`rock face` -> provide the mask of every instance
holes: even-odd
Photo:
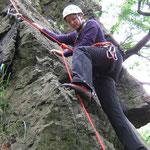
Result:
[[[118,94],[122,104],[123,109],[129,120],[133,123],[136,128],[139,128],[150,122],[150,116],[149,118],[150,112],[150,97],[149,95],[145,93],[145,91],[141,85],[142,84],[138,81],[126,71],[124,71],[124,75],[120,81],[118,83],[118,87],[117,85],[118,90]]]
[[[59,49],[58,45],[47,38],[39,31],[28,23],[22,20],[17,20],[12,16],[7,14],[7,8],[2,11],[0,15],[1,22],[0,23],[0,52],[1,56],[0,58],[6,65],[9,71],[12,73],[8,90],[5,99],[8,99],[8,116],[10,123],[16,122],[18,120],[22,120],[26,126],[26,133],[24,128],[18,128],[19,137],[14,132],[8,139],[12,144],[13,149],[18,150],[85,150],[94,150],[101,149],[96,137],[93,129],[90,125],[80,104],[74,92],[61,86],[62,83],[70,81],[61,57],[56,56],[48,51],[52,49]],[[149,106],[150,98],[145,94],[143,90],[141,92],[141,87],[130,75],[126,74],[117,84],[118,92],[124,110],[132,123],[137,127],[139,127],[149,122],[150,109]],[[117,138],[113,129],[103,111],[96,97],[89,103],[83,101],[84,104],[97,130],[106,149],[111,150],[123,150],[123,149]],[[15,4],[19,9],[22,14],[33,22],[39,23],[58,33],[60,32],[56,26],[56,29],[52,22],[48,22],[38,11],[43,9],[38,5],[40,1],[34,1],[34,8],[32,5],[33,1],[20,1],[14,0]],[[140,119],[137,119],[137,111],[141,114],[145,111],[148,117],[140,115]],[[41,3],[50,5],[52,2],[44,0]],[[70,69],[71,63],[71,58],[66,59]],[[63,5],[59,6],[62,10]]]

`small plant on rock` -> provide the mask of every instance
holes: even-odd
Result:
[[[6,74],[5,66],[6,65],[2,64],[0,66],[0,150],[12,150],[12,139],[15,137],[19,136],[18,130],[23,127],[24,129],[24,138],[25,140],[26,132],[26,124],[24,120],[10,121],[8,115],[8,110],[7,112],[8,106],[8,100],[4,99],[4,97],[8,90],[9,81],[11,73],[7,74],[9,75]]]

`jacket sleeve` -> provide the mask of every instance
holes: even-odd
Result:
[[[77,34],[76,32],[73,32],[66,34],[59,35],[51,31],[46,29],[47,28],[43,28],[42,30],[54,38],[58,41],[65,44],[73,46],[75,38],[76,38]],[[49,39],[53,41],[53,40],[48,37]]]
[[[64,50],[63,53],[65,57],[68,57],[73,55],[73,52],[67,49],[68,50]]]
[[[75,49],[76,47],[83,46],[90,46],[98,42],[106,42],[106,39],[104,38],[104,34],[101,28],[96,21],[89,21],[85,27],[84,32],[81,34],[84,34],[80,36],[77,43],[76,44],[74,48]]]
[[[43,28],[42,30],[51,36],[55,39],[62,43],[73,46],[74,44],[75,39],[77,35],[77,32],[72,32],[68,34],[65,34],[59,35],[50,31],[50,30],[45,29],[47,28]],[[64,50],[64,52],[63,53],[65,57],[67,57],[72,56],[73,52],[69,50]],[[47,36],[49,39],[55,42],[55,41],[51,39],[51,38]]]

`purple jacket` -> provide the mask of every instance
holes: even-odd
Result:
[[[73,46],[73,50],[74,49],[80,46],[90,46],[96,43],[101,42],[106,42],[106,40],[104,36],[104,34],[100,26],[97,22],[93,20],[88,20],[90,21],[87,21],[79,37],[78,36],[78,33],[77,31],[76,31],[66,34],[59,35],[54,33],[50,31],[45,28],[43,28],[43,32],[44,31],[57,40],[62,43],[66,43],[64,44]],[[65,50],[64,53],[65,56],[67,57],[72,55],[72,52],[68,50]],[[75,44],[75,41],[77,37],[78,37],[78,38]]]

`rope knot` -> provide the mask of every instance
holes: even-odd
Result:
[[[68,47],[63,43],[61,43],[61,48],[64,49],[68,49]]]

